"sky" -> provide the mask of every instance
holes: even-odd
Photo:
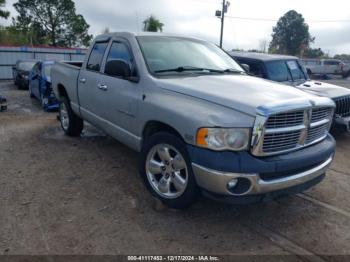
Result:
[[[260,49],[264,42],[268,43],[271,39],[272,29],[280,17],[288,11],[293,9],[302,14],[309,25],[311,35],[316,38],[311,47],[320,47],[331,55],[342,53],[350,54],[350,0],[319,1],[313,0],[230,0],[230,6],[225,20],[224,37],[224,48],[228,50],[233,49]],[[142,30],[142,21],[151,14],[155,16],[165,24],[164,33],[172,33],[198,37],[218,44],[220,33],[220,19],[215,17],[215,11],[221,9],[222,0],[103,0],[99,1],[93,0],[74,0],[78,14],[82,14],[90,25],[90,33],[98,35],[107,27],[112,31],[132,31],[136,32]],[[6,8],[13,15],[17,14],[11,5],[17,0],[7,0]],[[0,20],[1,25],[11,21]],[[243,19],[241,18],[254,18],[252,19]]]

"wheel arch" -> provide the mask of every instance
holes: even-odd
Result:
[[[176,136],[182,140],[184,143],[185,141],[183,137],[180,133],[180,132],[170,125],[160,121],[154,120],[149,120],[144,126],[142,133],[142,144],[146,141],[147,141],[148,138],[157,133],[164,132],[172,134]]]
[[[64,97],[66,97],[69,101],[69,96],[66,90],[66,89],[63,84],[59,83],[57,86],[57,90],[59,98]]]

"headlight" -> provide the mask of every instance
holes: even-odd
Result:
[[[196,138],[196,144],[201,147],[204,147],[210,149],[219,151],[226,150],[239,151],[248,149],[249,142],[250,138],[250,129],[246,128],[202,128],[198,130]]]

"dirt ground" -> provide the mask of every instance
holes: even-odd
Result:
[[[276,255],[306,255],[305,260],[328,261],[330,255],[350,255],[350,134],[337,134],[337,152],[335,160],[325,179],[321,184],[302,194],[272,202],[246,206],[233,206],[219,203],[203,198],[188,210],[182,211],[169,210],[158,204],[145,189],[137,171],[137,154],[121,144],[91,127],[87,128],[81,138],[69,138],[63,135],[56,117],[57,113],[46,113],[41,110],[38,102],[30,98],[27,91],[18,91],[11,82],[0,82],[0,93],[8,98],[8,111],[0,114],[0,255],[69,255],[74,254],[117,255],[195,254]],[[338,80],[345,86],[350,87],[350,80]]]

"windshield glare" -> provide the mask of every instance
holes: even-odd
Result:
[[[278,61],[273,61],[266,63],[266,65],[267,73],[269,77],[268,78],[274,81],[280,82],[291,81],[306,80],[306,77],[301,67],[297,61],[295,60],[290,60],[288,61],[282,60]]]
[[[202,41],[176,37],[154,36],[139,36],[137,38],[141,48],[144,57],[149,68],[152,73],[163,70],[173,69],[181,67],[188,67],[203,68],[217,70],[225,70],[230,69],[237,70],[241,72],[244,72],[242,68],[229,56],[219,48],[214,45]]]

